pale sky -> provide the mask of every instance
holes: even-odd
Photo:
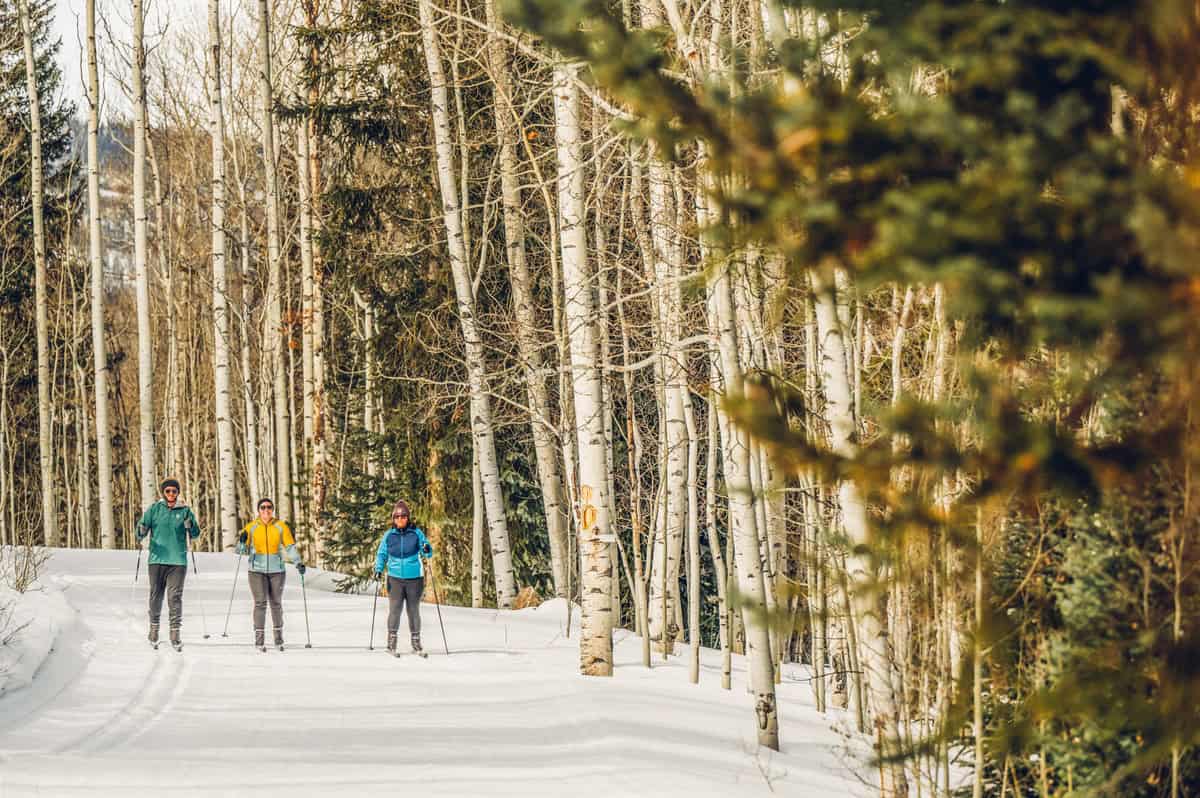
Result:
[[[55,28],[63,43],[58,58],[62,70],[64,93],[78,105],[80,115],[86,114],[86,101],[84,47],[85,23],[84,18],[85,0],[58,0],[55,16]],[[100,54],[101,66],[102,96],[109,98],[103,102],[125,103],[117,86],[104,85],[103,71],[113,69],[112,58],[105,53],[110,50],[106,28],[124,44],[130,37],[131,0],[97,0],[97,48]],[[145,27],[147,48],[155,46],[169,26],[205,24],[205,0],[146,0],[147,16]]]

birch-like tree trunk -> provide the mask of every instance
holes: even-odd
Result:
[[[464,339],[469,385],[472,432],[478,454],[495,579],[498,605],[501,609],[511,609],[516,593],[511,552],[495,443],[490,401],[486,386],[486,369],[483,348],[475,314],[475,301],[464,239],[464,220],[454,173],[454,158],[450,124],[448,91],[430,0],[419,0],[419,11],[423,45],[431,86],[431,106],[437,165],[450,263],[454,281],[459,319]]]
[[[221,75],[221,49],[219,0],[208,0],[209,93],[210,115],[209,119],[212,153],[211,204],[213,344],[215,401],[220,507],[221,543],[222,549],[232,549],[236,542],[238,523],[234,478],[236,473],[230,375],[230,321],[229,317],[225,222],[226,194],[224,143],[223,86]]]
[[[878,754],[885,760],[882,794],[888,798],[907,796],[907,781],[903,765],[896,762],[895,757],[900,754],[899,711],[894,695],[885,616],[881,608],[875,564],[871,555],[862,551],[871,541],[866,504],[854,480],[844,480],[839,487],[839,503],[850,552],[847,557],[848,590],[853,616],[849,621],[857,626],[861,664],[864,671],[881,749]],[[838,316],[834,280],[819,269],[811,272],[820,349],[820,363],[830,434],[830,448],[837,456],[852,458],[857,451],[851,377],[842,324]]]
[[[301,170],[301,201],[308,206],[302,213],[308,224],[308,244],[311,278],[310,305],[304,317],[305,329],[309,331],[309,355],[312,375],[311,394],[312,430],[309,468],[310,518],[314,548],[318,561],[323,561],[325,536],[324,511],[328,486],[328,426],[326,422],[324,282],[324,273],[319,236],[322,224],[321,207],[322,185],[322,138],[317,124],[316,109],[320,102],[319,80],[320,54],[318,42],[310,41],[307,56],[311,78],[308,83],[308,98],[309,112],[300,124],[300,142],[304,164]],[[306,25],[314,30],[320,23],[321,0],[306,0],[303,4]]]
[[[745,606],[744,619],[751,691],[754,695],[758,743],[779,751],[778,719],[772,657],[768,630],[765,620],[766,596],[760,551],[760,543],[750,481],[750,440],[746,430],[732,422],[718,403],[718,419],[723,443],[722,460],[726,485],[738,588]],[[709,309],[716,335],[716,346],[720,359],[720,390],[727,395],[736,396],[742,392],[743,374],[739,356],[735,317],[727,262],[709,269]]]
[[[250,284],[251,276],[251,256],[249,223],[246,190],[242,175],[239,149],[236,145],[237,137],[235,132],[235,145],[232,150],[235,179],[238,188],[240,209],[239,220],[239,245],[241,280],[240,359],[242,376],[245,470],[252,501],[256,503],[263,495],[259,459],[258,415],[254,395],[255,375],[251,367],[250,340],[253,327]]]
[[[488,29],[488,57],[494,83],[493,109],[499,152],[499,164],[506,250],[517,328],[517,344],[524,372],[537,467],[548,531],[553,581],[556,597],[567,597],[567,521],[562,478],[555,449],[554,431],[551,421],[550,404],[537,337],[532,283],[528,269],[525,244],[525,226],[522,211],[517,159],[514,147],[519,135],[516,124],[508,47],[498,34],[501,23],[496,14],[494,0],[487,0],[485,7]]]
[[[55,482],[53,472],[52,420],[50,386],[51,375],[49,357],[45,227],[43,214],[44,202],[42,140],[39,91],[32,37],[32,24],[27,0],[18,0],[18,9],[23,36],[28,98],[30,105],[30,125],[31,187],[34,237],[36,326],[40,477],[41,481],[44,540],[47,546],[59,546]]]
[[[483,608],[483,557],[482,553],[485,524],[483,492],[478,463],[478,458],[473,450],[472,461],[472,496],[473,500],[472,527],[471,570],[472,608]]]
[[[100,200],[99,133],[99,88],[95,28],[96,17],[95,0],[87,0],[85,14],[88,78],[87,93],[89,110],[87,151],[88,163],[89,254],[90,258],[92,299],[91,324],[94,372],[95,430],[97,449],[97,472],[101,547],[108,550],[116,547],[112,485],[112,453],[108,410],[108,371],[104,322],[104,289],[103,246],[100,223]]]
[[[133,51],[131,80],[133,97],[134,127],[133,168],[134,255],[138,341],[139,435],[141,459],[141,497],[143,506],[149,506],[157,497],[157,475],[153,394],[153,333],[151,323],[147,244],[148,226],[145,171],[146,160],[147,118],[145,83],[144,14],[143,0],[133,0]]]
[[[598,311],[593,293],[595,279],[588,260],[586,228],[583,148],[578,92],[572,67],[559,63],[554,70],[553,94],[555,111],[559,229],[565,298],[565,320],[567,324],[579,459],[580,501],[579,543],[581,567],[580,579],[582,606],[580,642],[581,674],[612,676],[612,614],[613,567],[610,544],[613,540],[608,495],[609,478],[605,436],[602,373],[599,362]]]
[[[262,120],[261,127],[265,185],[268,256],[267,312],[265,321],[263,346],[271,373],[274,410],[275,501],[278,516],[294,521],[292,498],[291,444],[289,430],[289,397],[287,389],[287,374],[282,346],[282,315],[283,287],[281,269],[281,243],[274,119],[274,102],[270,29],[271,0],[259,0],[259,82]]]

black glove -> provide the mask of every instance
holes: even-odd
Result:
[[[299,574],[303,575],[306,571],[306,565],[303,563],[297,563],[296,568]]]
[[[241,544],[246,544],[248,537],[246,532],[242,531],[240,534],[238,539]]]
[[[382,571],[375,571],[374,574],[374,579],[378,581],[382,581]]]
[[[426,544],[423,548],[422,552],[425,558],[430,558],[432,555],[432,549],[430,545]]]

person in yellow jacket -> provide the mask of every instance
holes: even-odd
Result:
[[[249,554],[248,579],[254,602],[253,617],[256,647],[265,652],[265,624],[266,608],[269,602],[274,626],[274,645],[283,651],[283,620],[281,600],[285,581],[284,555],[295,564],[298,572],[303,575],[306,569],[297,550],[292,532],[285,522],[273,516],[274,505],[270,498],[261,498],[258,504],[258,517],[245,526],[239,537],[238,554]]]

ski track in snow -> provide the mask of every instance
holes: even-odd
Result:
[[[250,597],[244,570],[240,574],[227,638],[221,635],[237,558],[227,554],[198,554],[200,576],[189,572],[184,595],[183,652],[174,652],[165,640],[156,651],[146,642],[146,569],[131,590],[137,552],[56,551],[46,569],[79,613],[79,622],[64,633],[31,686],[0,698],[0,798],[32,796],[226,796],[364,795],[373,790],[431,795],[554,796],[601,792],[607,797],[769,795],[828,798],[872,795],[867,743],[838,733],[847,722],[843,713],[816,714],[804,669],[790,664],[778,689],[783,752],[755,751],[752,703],[741,658],[735,656],[733,691],[720,690],[720,652],[703,650],[700,686],[689,684],[684,656],[641,668],[640,640],[625,630],[616,631],[615,676],[609,680],[578,675],[578,614],[567,639],[562,601],[515,613],[442,607],[451,655],[446,656],[434,605],[422,605],[424,660],[408,652],[407,625],[402,620],[399,659],[386,653],[386,601],[379,600],[373,651],[367,651],[373,596],[330,593],[328,576],[313,569],[307,576],[313,648],[307,650],[299,575],[289,568],[284,600],[286,652],[251,647]],[[202,638],[201,601],[211,638]]]

